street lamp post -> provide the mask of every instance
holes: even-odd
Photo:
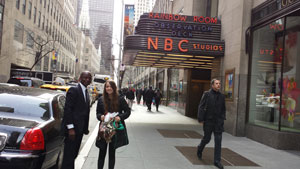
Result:
[[[120,77],[121,79],[120,74],[120,68],[122,61],[122,56],[121,58],[122,53],[123,35],[124,30],[123,32],[124,25],[123,27],[124,21],[124,0],[122,0],[122,8],[121,23],[121,27],[120,38],[119,53],[118,69],[117,75],[118,77],[117,84],[118,82],[118,88],[121,89],[121,83],[120,85],[121,80]]]

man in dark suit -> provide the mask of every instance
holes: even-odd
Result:
[[[68,91],[66,97],[65,110],[64,108],[63,128],[65,136],[66,136],[65,141],[64,154],[62,166],[62,169],[74,169],[74,162],[78,154],[80,147],[83,135],[89,133],[88,128],[89,122],[90,104],[89,95],[87,91],[87,86],[91,83],[92,77],[90,72],[86,71],[81,73],[80,78],[80,83],[75,87],[71,87]]]
[[[220,92],[221,85],[220,80],[214,79],[212,79],[211,84],[211,89],[208,91],[204,93],[199,105],[198,109],[203,109],[201,110],[205,112],[204,119],[203,129],[204,131],[204,136],[201,142],[198,146],[197,155],[199,159],[202,159],[202,153],[206,145],[210,142],[212,133],[214,133],[215,144],[214,151],[214,164],[217,168],[222,169],[223,169],[223,165],[221,163],[221,150],[222,132],[224,132],[224,121],[226,117],[225,96],[221,93]]]

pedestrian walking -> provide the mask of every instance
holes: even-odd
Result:
[[[129,108],[132,109],[133,103],[133,101],[135,98],[134,92],[132,87],[129,87],[129,89],[127,93],[126,92],[126,96]]]
[[[117,91],[117,87],[114,81],[106,81],[104,85],[104,89],[103,96],[101,96],[98,100],[98,102],[96,110],[97,119],[101,122],[103,122],[106,115],[110,113],[117,112],[118,114],[114,119],[117,124],[120,120],[124,127],[124,129],[122,132],[124,135],[117,134],[120,132],[121,133],[121,131],[116,131],[116,133],[112,138],[110,143],[107,143],[106,140],[102,139],[96,141],[96,146],[100,149],[98,159],[98,169],[103,169],[106,154],[107,150],[107,146],[109,146],[109,160],[108,167],[109,169],[113,169],[115,164],[115,150],[120,147],[128,144],[128,140],[126,127],[125,122],[124,120],[128,118],[129,117],[131,112],[125,99],[124,98],[119,96]]]
[[[78,154],[82,139],[83,135],[89,133],[88,129],[89,123],[90,103],[88,91],[87,86],[91,83],[92,77],[90,72],[86,71],[81,73],[79,81],[81,82],[76,86],[69,89],[66,95],[66,99],[64,111],[64,115],[62,123],[62,129],[65,136],[64,151],[62,166],[63,169],[74,169],[74,162]]]
[[[162,96],[162,95],[159,89],[157,89],[155,93],[155,100],[156,110],[158,113],[158,110]]]
[[[147,88],[145,88],[143,87],[142,91],[143,101],[143,105],[147,104],[146,103],[146,96]]]
[[[137,104],[140,104],[141,99],[142,95],[142,89],[138,88],[136,91]]]
[[[145,95],[145,99],[147,107],[147,110],[150,111],[151,111],[151,108],[152,102],[154,98],[155,93],[154,92],[152,89],[152,87],[151,85],[147,91],[146,91]]]
[[[223,169],[223,165],[221,163],[221,148],[222,136],[222,132],[224,132],[224,121],[226,118],[226,116],[225,99],[224,95],[220,93],[220,89],[221,85],[220,80],[214,79],[212,79],[211,84],[211,89],[203,94],[198,109],[198,121],[200,122],[204,121],[203,128],[204,132],[204,136],[201,142],[198,146],[197,153],[198,158],[202,160],[202,153],[204,149],[206,144],[210,143],[212,133],[214,133],[215,144],[214,151],[214,165],[220,169]]]

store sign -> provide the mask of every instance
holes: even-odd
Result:
[[[173,14],[157,13],[148,13],[149,19],[158,19],[172,21],[189,22],[201,23],[212,24],[217,24],[218,22],[217,18],[212,17],[196,16],[186,16],[177,14]]]
[[[286,8],[289,8],[295,5],[300,3],[300,0],[271,0],[263,3],[257,7],[252,10],[252,25],[253,25],[259,21],[270,16],[277,14],[284,10],[286,10]]]
[[[282,8],[286,7],[296,2],[298,0],[281,0],[281,4]]]
[[[271,30],[277,31],[278,29],[278,31],[282,31],[284,28],[283,24],[271,24],[269,25]]]

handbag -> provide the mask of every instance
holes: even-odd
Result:
[[[125,128],[122,124],[123,128],[122,127],[118,127],[120,128],[116,130],[115,137],[115,149],[117,149],[118,148],[129,144],[129,140],[128,138],[127,131],[126,126]],[[119,125],[123,123],[119,122]]]
[[[209,92],[205,92],[204,95],[205,96],[201,99],[198,109],[198,115],[197,113],[198,122],[203,122],[205,119],[207,108],[207,104],[208,106],[207,101],[209,94]],[[202,101],[205,101],[204,105],[205,103],[205,105],[203,110],[200,106]]]

